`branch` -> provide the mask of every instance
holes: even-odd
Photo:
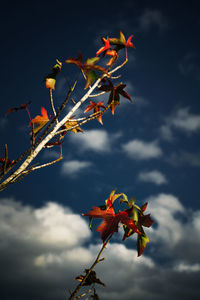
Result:
[[[87,273],[86,274],[82,281],[78,285],[75,289],[73,293],[71,294],[69,299],[67,300],[71,300],[75,299],[74,297],[80,289],[84,284],[86,280],[90,274],[91,272],[94,268],[99,262],[104,260],[104,258],[102,259],[100,259],[100,257],[102,253],[106,247],[106,246],[110,240],[112,236],[111,234],[110,236],[107,240],[103,245],[98,254],[94,262]]]
[[[56,123],[58,123],[57,115],[55,109],[53,99],[52,90],[50,87],[49,91],[50,95],[50,100],[52,109],[54,116],[55,118],[56,116]]]
[[[58,111],[57,115],[56,115],[47,128],[45,132],[39,139],[39,143],[37,140],[36,147],[29,155],[26,159],[17,170],[1,183],[0,187],[0,191],[5,189],[9,183],[10,182],[12,182],[13,178],[18,176],[21,172],[25,171],[28,166],[32,161],[39,153],[46,144],[47,143],[55,136],[59,128],[63,126],[72,116],[77,109],[86,101],[89,96],[98,85],[102,79],[107,75],[103,74],[101,78],[98,79],[88,91],[70,111],[61,121],[56,124],[52,130],[48,133],[46,137],[44,137],[45,134],[48,129],[56,119],[60,111]]]
[[[76,110],[89,98],[92,93],[98,86],[103,78],[107,77],[111,77],[111,74],[115,72],[122,67],[127,63],[128,59],[126,59],[122,64],[111,71],[105,73],[91,86],[89,88],[85,95],[79,100],[63,119],[59,123],[58,118],[61,111],[62,111],[71,95],[71,94],[75,87],[76,81],[74,85],[69,91],[65,100],[58,110],[56,115],[54,112],[54,117],[48,125],[45,130],[34,144],[26,151],[21,155],[18,158],[9,168],[5,170],[5,173],[9,172],[12,167],[19,161],[25,157],[28,154],[27,158],[24,161],[19,168],[15,171],[6,179],[0,184],[0,191],[4,190],[8,185],[9,183],[13,182],[14,178],[18,178],[27,168],[32,161],[39,153],[48,142],[56,135],[59,130],[73,115]],[[90,119],[82,121],[82,124],[88,121]],[[57,123],[52,129],[52,125],[56,122]],[[94,118],[93,116],[89,119]],[[52,105],[52,110],[54,107]],[[51,98],[51,91],[50,96]]]

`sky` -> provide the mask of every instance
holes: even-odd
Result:
[[[78,284],[74,278],[92,264],[102,244],[99,233],[94,232],[99,223],[95,221],[93,232],[88,228],[88,219],[80,215],[89,211],[92,206],[102,205],[113,189],[130,197],[134,196],[139,206],[148,201],[148,210],[155,222],[151,228],[145,231],[151,240],[142,256],[137,258],[135,235],[123,243],[121,231],[112,238],[103,255],[106,259],[95,268],[98,277],[105,283],[106,287],[96,287],[100,299],[109,300],[127,299],[174,300],[199,299],[200,293],[199,281],[200,273],[200,215],[199,200],[200,152],[200,88],[200,70],[199,39],[200,23],[198,1],[122,1],[97,2],[92,1],[72,2],[59,1],[10,1],[2,4],[0,21],[1,25],[1,71],[0,75],[1,95],[0,130],[0,157],[4,157],[4,144],[8,145],[9,159],[13,159],[30,146],[30,131],[28,115],[23,110],[4,116],[8,109],[31,101],[30,112],[32,117],[38,115],[43,105],[51,115],[48,91],[43,80],[57,60],[64,61],[70,57],[77,57],[80,50],[85,58],[93,57],[101,46],[101,37],[118,37],[121,29],[127,38],[132,35],[135,49],[128,49],[128,65],[117,74],[122,76],[115,83],[123,82],[132,99],[132,103],[123,97],[113,116],[109,110],[103,117],[103,126],[95,120],[82,126],[83,133],[68,133],[63,144],[63,160],[52,166],[33,172],[18,183],[11,185],[0,194],[0,299],[5,300],[11,299],[20,300],[59,300],[68,299],[69,293]],[[63,102],[68,88],[68,83],[73,84],[79,70],[66,65],[57,80],[53,95],[56,108]],[[33,162],[39,164],[60,157],[59,148],[53,147],[42,152]],[[76,102],[85,93],[80,82],[73,95]],[[107,95],[102,95],[97,101],[108,101]]]

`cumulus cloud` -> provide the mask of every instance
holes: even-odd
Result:
[[[199,167],[200,165],[200,152],[194,153],[196,152],[192,152],[180,151],[179,152],[175,153],[177,152],[172,153],[167,159],[168,162],[175,166],[186,165],[188,165],[194,167]]]
[[[198,263],[194,264],[190,265],[192,264],[179,263],[174,269],[177,271],[182,272],[200,272],[200,264]]]
[[[1,200],[0,207],[0,230],[2,235],[12,238],[16,238],[24,242],[38,244],[49,247],[58,248],[75,246],[85,239],[91,237],[86,222],[78,215],[73,213],[70,208],[64,207],[53,202],[48,202],[44,207],[35,209],[29,206],[24,206],[18,202],[8,199],[10,200]],[[80,228],[82,229],[80,233]]]
[[[50,201],[40,208],[24,205],[11,199],[1,199],[0,206],[0,257],[1,271],[0,275],[1,299],[10,299],[23,300],[28,298],[32,300],[55,300],[68,298],[68,288],[73,289],[78,283],[73,279],[79,274],[83,274],[85,268],[91,265],[103,244],[95,244],[90,241],[91,233],[88,227],[88,222],[69,208]],[[185,300],[191,297],[196,300],[200,292],[197,280],[200,271],[199,264],[200,228],[200,211],[187,213],[187,211],[176,197],[172,195],[161,194],[147,198],[150,210],[158,225],[147,232],[151,240],[151,244],[143,256],[138,258],[135,248],[135,240],[131,239],[124,244],[110,243],[106,248],[103,255],[106,259],[95,267],[98,277],[106,284],[105,288],[97,287],[98,295],[105,300],[118,300],[123,299],[130,300],[134,297],[138,300],[147,298],[151,300],[166,300],[170,299]],[[162,257],[162,263],[155,259],[154,250],[157,256]],[[177,214],[187,217],[189,215],[188,219],[182,220]],[[126,246],[130,245],[132,249]]]
[[[174,129],[179,130],[185,133],[190,134],[194,133],[200,130],[200,115],[194,114],[190,112],[190,108],[189,107],[185,107],[183,108],[179,108],[168,117],[165,119],[165,123],[162,125],[160,129],[161,137],[166,140],[171,141],[174,139],[173,131]]]
[[[78,146],[78,147],[81,151],[90,150],[97,152],[109,152],[111,148],[111,140],[108,134],[105,130],[100,130],[94,129],[96,130],[90,130],[86,131],[82,134],[78,135],[71,135],[70,137],[70,141]]]
[[[162,150],[159,146],[157,142],[157,141],[150,142],[146,142],[141,140],[135,139],[136,140],[132,140],[122,145],[122,148],[125,153],[131,158],[137,160],[145,160],[155,158],[159,158],[162,154]]]
[[[62,174],[66,175],[70,177],[75,177],[81,173],[81,172],[91,168],[93,164],[92,163],[88,161],[70,160],[69,161],[65,161],[62,165],[62,170],[61,168]]]
[[[139,26],[139,30],[145,32],[149,32],[152,28],[156,27],[161,31],[162,31],[167,28],[168,28],[168,23],[166,18],[162,13],[161,11],[154,9],[155,10],[147,9],[146,9],[138,19]]]
[[[195,263],[200,260],[200,211],[192,211],[191,209],[185,208],[181,203],[178,198],[173,195],[167,194],[161,194],[149,197],[146,201],[149,202],[149,209],[151,212],[153,217],[156,221],[158,226],[151,229],[150,232],[150,239],[159,244],[159,250],[167,256],[171,256],[171,259],[178,260],[182,260],[186,263]]]
[[[181,60],[178,66],[181,74],[187,77],[191,77],[198,80],[200,79],[200,58],[199,54],[193,53],[187,53]]]
[[[166,179],[165,175],[160,172],[156,170],[151,170],[153,171],[143,171],[139,173],[138,178],[140,181],[153,183],[157,185],[165,184],[167,183],[167,179]]]

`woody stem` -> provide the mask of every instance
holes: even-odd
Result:
[[[109,242],[112,236],[112,233],[107,240],[103,243],[102,247],[99,252],[94,262],[87,272],[85,276],[78,286],[76,288],[71,294],[69,300],[77,299],[73,297],[78,293],[78,292],[80,289],[84,284],[86,280],[87,279],[94,268],[99,262],[103,260],[104,259],[100,259],[102,253],[106,247],[106,246]]]

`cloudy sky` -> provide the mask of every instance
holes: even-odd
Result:
[[[5,117],[6,110],[31,100],[30,110],[32,117],[39,113],[42,105],[50,112],[49,97],[43,80],[57,60],[63,61],[72,56],[76,57],[80,49],[84,58],[93,57],[101,45],[100,37],[118,37],[120,28],[128,38],[132,34],[136,50],[130,49],[128,66],[121,72],[121,78],[133,100],[133,104],[122,97],[120,106],[116,108],[114,117],[109,110],[103,118],[103,126],[95,120],[82,127],[84,133],[69,133],[63,145],[63,160],[58,164],[31,174],[21,181],[0,193],[0,299],[5,300],[11,299],[20,300],[58,300],[67,299],[69,292],[78,283],[73,279],[90,266],[101,246],[99,234],[89,231],[87,218],[81,217],[82,213],[88,212],[93,205],[102,205],[114,188],[130,197],[134,196],[140,205],[148,201],[148,210],[155,221],[153,227],[146,231],[151,241],[142,257],[137,258],[135,237],[122,242],[122,232],[116,235],[103,254],[107,259],[96,267],[96,272],[107,287],[97,287],[100,299],[111,300],[127,299],[174,300],[199,299],[200,255],[200,212],[199,205],[200,147],[200,111],[199,96],[200,70],[199,41],[200,22],[198,1],[138,1],[116,1],[102,2],[84,1],[80,3],[59,1],[8,2],[1,7],[1,71],[0,75],[1,95],[0,130],[1,139],[0,157],[4,157],[4,144],[8,145],[9,158],[14,159],[24,150],[30,146],[30,131],[28,115],[23,111],[15,112]],[[72,72],[66,67],[57,81],[54,96],[56,108],[62,103],[67,91],[67,82],[72,83],[77,71]],[[60,156],[56,147],[42,152],[34,163],[47,162]],[[78,87],[73,96],[76,102],[84,91]],[[98,99],[107,102],[107,95]]]

